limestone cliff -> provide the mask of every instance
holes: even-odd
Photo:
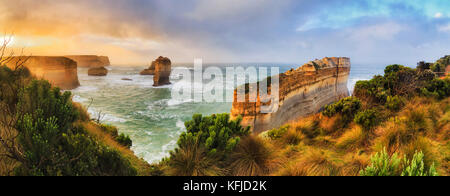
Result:
[[[349,58],[334,58],[327,58],[310,62],[298,68],[279,75],[279,99],[278,110],[272,113],[264,114],[260,112],[260,105],[270,105],[266,103],[261,103],[259,95],[256,102],[249,102],[247,94],[245,102],[237,102],[237,89],[234,93],[234,100],[231,112],[233,119],[241,115],[243,119],[242,125],[251,126],[254,132],[257,133],[279,127],[290,121],[317,113],[324,106],[345,97],[349,96],[349,92],[347,86],[347,82],[351,66]],[[269,93],[272,88],[269,86]]]
[[[77,71],[77,63],[69,58],[63,57],[37,56],[31,56],[23,65],[30,70],[31,74],[38,78],[46,79],[47,80],[54,85],[59,87],[64,90],[70,90],[76,88],[80,85],[78,78]],[[16,63],[22,61],[28,57],[14,57],[6,63],[6,67],[7,66],[11,68],[15,67]]]
[[[86,67],[90,68],[99,67],[110,66],[110,62],[108,57],[106,56],[87,55],[73,55],[69,56],[64,56],[71,59],[77,62],[79,68],[80,67]]]

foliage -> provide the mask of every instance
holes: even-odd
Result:
[[[52,88],[50,84],[46,81],[40,80],[33,80],[19,95],[19,100],[17,104],[17,110],[24,114],[18,116],[18,121],[16,128],[19,133],[18,140],[24,155],[21,166],[16,170],[18,175],[48,175],[52,176],[59,175],[69,176],[88,175],[136,175],[136,170],[132,168],[128,160],[124,159],[118,152],[109,148],[87,135],[86,131],[78,127],[73,127],[73,122],[77,121],[78,114],[72,105],[70,92],[66,92],[61,95],[59,88]]]
[[[273,129],[267,132],[267,135],[270,139],[275,140],[280,138],[284,135],[286,134],[290,127],[291,126],[287,125],[285,126],[281,126],[283,127]]]
[[[404,161],[404,162],[406,166],[404,170],[402,172],[401,176],[438,176],[438,174],[435,168],[434,164],[427,170],[425,169],[424,158],[424,154],[421,152],[416,152],[413,157],[412,161],[407,160],[405,156]]]
[[[359,111],[362,106],[361,101],[357,98],[353,97],[349,97],[340,100],[336,103],[330,105],[326,105],[323,110],[322,114],[328,117],[331,117],[337,114],[341,114],[346,122],[348,122],[352,120],[357,111]]]
[[[170,160],[168,160],[170,165],[169,172],[170,175],[179,176],[217,176],[224,175],[225,171],[218,166],[217,167],[218,160],[217,156],[211,154],[207,152],[204,146],[198,144],[199,140],[196,138],[193,140],[188,140],[184,141],[183,147],[178,148],[171,152]]]
[[[428,169],[425,168],[424,159],[424,154],[421,152],[416,152],[414,155],[412,160],[408,160],[405,155],[403,159],[399,158],[397,152],[390,156],[385,149],[380,153],[376,153],[371,159],[371,165],[364,169],[360,171],[360,176],[437,176],[438,174],[435,168],[434,164]]]
[[[235,120],[230,120],[229,114],[220,114],[204,117],[199,114],[194,114],[192,120],[185,122],[186,132],[182,133],[178,141],[178,146],[181,148],[187,147],[185,146],[193,143],[189,141],[198,141],[197,144],[203,147],[210,153],[214,153],[218,152],[220,153],[233,151],[232,150],[236,147],[240,140],[240,137],[248,135],[250,132],[250,127],[244,128],[240,125],[242,118],[239,118]]]
[[[391,156],[387,153],[386,149],[385,148],[382,152],[378,153],[375,154],[371,159],[371,163],[368,167],[363,170],[361,170],[360,175],[363,176],[399,176],[401,173],[401,160],[396,153]]]
[[[393,96],[388,96],[386,100],[385,107],[390,110],[393,111],[399,111],[404,104],[404,102],[403,98],[397,95]]]
[[[431,70],[434,72],[445,72],[446,66],[449,65],[450,65],[450,55],[446,55],[448,56],[443,57],[437,61],[432,65],[431,66]]]
[[[371,129],[377,125],[379,121],[377,116],[378,114],[376,110],[370,109],[369,110],[365,110],[360,112],[355,116],[354,121],[356,123],[362,126],[365,131],[366,129],[366,131]]]
[[[430,82],[423,88],[421,90],[422,95],[430,97],[434,97],[438,99],[443,99],[450,96],[450,78],[442,79],[440,79],[436,78]]]
[[[116,138],[117,142],[129,148],[132,146],[132,141],[129,136],[122,133],[123,134],[121,134]]]

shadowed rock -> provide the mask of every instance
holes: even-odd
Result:
[[[63,57],[41,56],[37,56],[25,57],[19,56],[17,57],[12,57],[9,61],[5,63],[9,68],[14,68],[18,62],[21,62],[28,58],[28,59],[23,65],[29,69],[30,73],[34,76],[39,79],[44,79],[49,81],[53,85],[59,87],[64,90],[71,90],[77,88],[80,84],[78,79],[77,70],[77,63],[69,58]]]
[[[108,74],[108,70],[106,68],[102,67],[99,67],[95,68],[90,68],[88,71],[88,75],[91,76],[106,76]]]

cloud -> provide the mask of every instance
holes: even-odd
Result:
[[[0,31],[14,31],[19,41],[27,45],[27,49],[34,54],[47,54],[92,53],[111,56],[113,63],[139,63],[143,64],[160,55],[171,56],[175,62],[190,62],[197,57],[204,57],[206,62],[302,62],[325,56],[350,56],[357,62],[379,62],[390,59],[397,59],[404,61],[421,57],[427,59],[450,51],[449,41],[450,7],[447,0],[412,1],[404,0],[389,1],[385,0],[367,0],[359,1],[337,0],[213,0],[188,0],[182,1],[166,0],[28,0],[0,0]]]

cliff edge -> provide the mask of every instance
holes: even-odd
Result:
[[[11,68],[15,67],[17,62],[20,62],[27,58],[29,59],[22,65],[28,68],[32,75],[33,75],[37,78],[46,79],[52,84],[64,90],[71,90],[76,88],[80,86],[78,78],[77,67],[77,63],[69,58],[63,57],[39,56],[33,56],[29,57],[13,57],[7,62],[5,62],[5,65]]]
[[[314,114],[320,111],[322,107],[333,102],[337,101],[342,98],[349,96],[349,92],[347,86],[348,78],[351,66],[349,58],[343,57],[342,58],[334,57],[330,58],[326,57],[325,59],[312,61],[294,70],[291,70],[285,73],[279,74],[279,100],[277,112],[265,114],[260,112],[260,105],[269,105],[266,103],[261,103],[259,95],[256,102],[249,102],[247,95],[245,102],[237,102],[237,88],[234,92],[234,99],[231,112],[232,118],[236,118],[241,115],[243,119],[242,125],[252,127],[253,132],[257,133],[279,127],[288,122],[296,119]],[[270,84],[268,89],[271,90]]]
[[[72,55],[68,56],[64,56],[71,59],[77,62],[79,68],[80,67],[96,68],[99,67],[110,66],[110,62],[109,57],[105,56],[87,55]]]

